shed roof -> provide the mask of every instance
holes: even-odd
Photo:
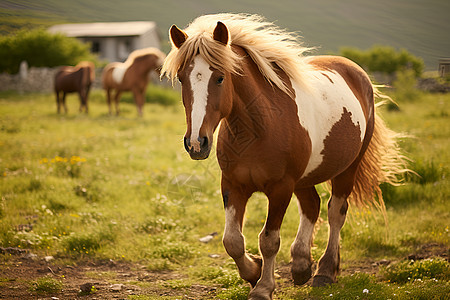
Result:
[[[70,37],[99,37],[122,36],[138,36],[155,28],[157,23],[149,21],[133,21],[131,22],[112,22],[90,23],[84,23],[62,24],[52,26],[48,30],[52,33],[62,33]]]

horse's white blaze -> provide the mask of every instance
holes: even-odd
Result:
[[[198,141],[200,129],[203,123],[204,117],[206,113],[207,100],[208,96],[208,86],[209,82],[212,72],[208,63],[198,54],[194,59],[193,64],[193,68],[190,74],[189,78],[192,90],[193,95],[193,99],[191,117],[191,133],[190,142],[195,151],[200,151],[200,142]]]
[[[298,110],[298,115],[300,123],[307,131],[311,140],[312,148],[312,152],[307,166],[303,175],[305,177],[319,166],[323,160],[323,154],[320,154],[324,148],[324,142],[334,124],[339,121],[345,108],[351,115],[352,122],[360,128],[361,135],[360,137],[362,142],[366,129],[366,122],[362,108],[358,100],[344,79],[337,73],[330,71],[315,71],[312,77],[312,91],[307,92],[301,88],[299,84],[293,81],[293,87],[296,94],[296,102]]]
[[[128,68],[128,66],[124,65],[118,65],[113,68],[112,75],[113,80],[118,84],[121,84],[126,71]]]

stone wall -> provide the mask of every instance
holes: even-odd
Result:
[[[54,92],[54,77],[59,67],[51,68],[37,68],[33,67],[29,68],[23,67],[19,73],[17,74],[0,73],[0,91],[7,91],[32,92]],[[98,68],[95,72],[95,80],[92,86],[92,89],[102,89],[101,79],[102,69]],[[160,81],[158,75],[152,72],[150,77],[151,83],[158,85],[162,85],[167,87],[171,87],[170,83],[166,80]]]
[[[54,77],[59,68],[60,67],[50,68],[37,68],[33,67],[29,68],[25,64],[22,65],[18,74],[0,73],[0,91],[10,91],[10,90],[22,92],[54,92]],[[101,69],[96,69],[96,78],[92,88],[101,88]]]
[[[53,91],[54,76],[58,68],[34,68],[32,67],[24,73],[13,74],[1,73],[0,76],[0,91],[6,91],[11,90],[25,92],[49,92]]]
[[[444,80],[440,81],[434,78],[423,78],[418,80],[418,82],[417,86],[419,90],[430,92],[446,93],[450,93],[450,84],[443,81]]]

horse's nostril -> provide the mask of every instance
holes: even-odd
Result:
[[[206,148],[208,145],[208,139],[206,136],[202,138],[199,137],[198,140],[200,143],[200,147],[202,148]]]

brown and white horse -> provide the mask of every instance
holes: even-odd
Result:
[[[81,113],[84,107],[85,113],[88,113],[88,96],[91,85],[95,79],[95,67],[93,63],[88,61],[82,61],[74,67],[70,66],[62,66],[55,75],[54,81],[54,85],[56,96],[57,108],[57,112],[60,113],[61,107],[62,105],[66,114],[67,112],[67,108],[65,100],[67,93],[78,92],[80,99],[80,106],[79,110]]]
[[[298,45],[295,37],[257,16],[226,14],[200,16],[183,31],[173,25],[170,30],[172,48],[161,71],[171,79],[178,78],[182,85],[182,96],[186,114],[187,128],[184,140],[186,150],[192,159],[206,159],[213,145],[213,134],[221,121],[217,144],[217,157],[222,173],[221,186],[225,211],[225,224],[223,243],[228,254],[234,259],[242,278],[250,282],[253,287],[248,297],[252,299],[270,299],[275,288],[274,272],[275,258],[280,246],[280,226],[293,193],[297,196],[300,215],[300,224],[296,238],[291,247],[293,280],[295,284],[304,284],[311,278],[313,262],[311,251],[314,225],[318,219],[320,200],[314,185],[331,180],[332,192],[328,205],[329,239],[327,249],[319,261],[313,280],[314,287],[335,282],[339,269],[339,236],[346,217],[349,196],[354,202],[364,205],[383,204],[379,187],[380,182],[396,182],[398,174],[402,172],[403,161],[395,141],[395,133],[386,128],[375,112],[373,86],[366,73],[354,63],[342,57],[326,56],[306,57],[301,54],[307,49]],[[259,249],[263,259],[246,254],[244,237],[242,233],[245,208],[249,197],[256,191],[264,192],[268,198],[268,210],[266,222],[259,236]]]
[[[119,115],[119,102],[122,91],[131,91],[133,94],[136,105],[137,105],[138,115],[142,117],[142,111],[145,100],[145,93],[149,80],[149,73],[152,71],[156,71],[161,67],[166,55],[156,48],[146,48],[133,51],[124,63],[114,62],[107,65],[103,70],[102,77],[103,88],[106,90],[109,113],[112,114],[111,101],[113,97],[115,104],[116,114]],[[115,90],[114,98],[111,94]]]

